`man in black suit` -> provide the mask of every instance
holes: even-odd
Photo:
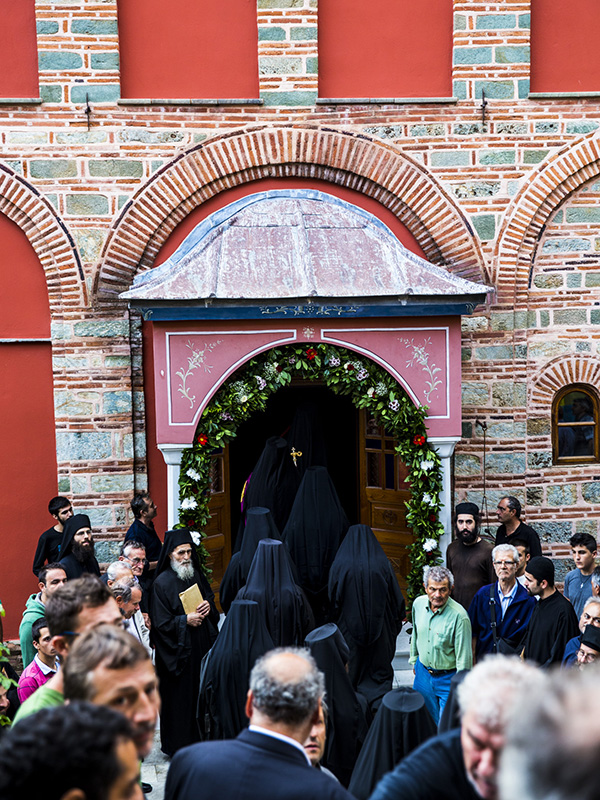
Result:
[[[279,648],[268,653],[257,661],[251,673],[246,709],[251,725],[234,740],[206,742],[190,746],[177,752],[172,761],[166,782],[165,800],[197,800],[201,791],[203,797],[226,797],[230,800],[252,797],[270,800],[352,800],[351,796],[336,782],[313,767],[302,746],[319,715],[324,691],[324,677],[307,651],[296,648]]]

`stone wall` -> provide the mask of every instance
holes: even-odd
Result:
[[[296,175],[330,181],[368,192],[402,219],[432,261],[496,287],[495,303],[463,321],[464,436],[455,455],[455,495],[480,501],[483,483],[483,435],[477,420],[487,422],[487,484],[490,509],[507,490],[523,500],[526,519],[538,529],[555,558],[566,556],[565,542],[575,529],[598,533],[600,466],[553,467],[549,419],[553,392],[573,379],[597,380],[599,360],[600,193],[599,98],[579,96],[529,97],[529,2],[454,2],[453,102],[410,102],[325,105],[318,102],[318,0],[257,0],[258,53],[261,105],[172,100],[161,105],[120,101],[117,9],[114,0],[36,2],[41,100],[39,104],[0,103],[0,210],[18,221],[31,240],[46,271],[52,308],[59,491],[71,494],[108,541],[118,538],[129,521],[127,503],[133,488],[145,485],[145,442],[139,323],[115,297],[138,269],[147,269],[177,222],[211,195],[256,178]],[[488,100],[482,122],[481,90]]]

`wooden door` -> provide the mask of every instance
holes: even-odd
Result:
[[[412,536],[406,524],[406,502],[410,497],[410,490],[406,480],[408,470],[395,453],[396,441],[376,421],[368,411],[361,411],[360,418],[359,453],[360,487],[360,522],[371,527],[393,567],[402,591],[406,592],[407,584],[406,577],[410,569],[408,548],[412,542]]]
[[[209,510],[211,515],[210,519],[205,529],[206,536],[204,544],[209,553],[209,565],[212,570],[211,583],[218,602],[218,589],[227,565],[231,557],[230,513],[229,482],[229,451],[227,445],[211,455],[210,494]]]

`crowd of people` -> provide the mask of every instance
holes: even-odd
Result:
[[[130,504],[135,518],[117,557],[101,575],[88,516],[74,512],[68,498],[54,497],[48,507],[55,524],[41,535],[33,565],[40,589],[28,599],[19,631],[23,666],[20,678],[1,662],[0,713],[13,722],[0,739],[0,797],[92,800],[138,798],[153,788],[140,782],[140,763],[152,749],[159,716],[161,749],[171,760],[166,787],[168,800],[186,800],[222,792],[231,797],[408,800],[470,798],[536,800],[573,797],[568,780],[580,780],[577,798],[592,798],[600,787],[591,765],[600,752],[596,718],[588,718],[596,701],[594,660],[600,661],[600,571],[596,568],[597,544],[591,535],[579,532],[570,539],[575,568],[565,576],[563,595],[555,585],[554,561],[542,555],[538,534],[521,520],[520,503],[511,495],[499,499],[496,542],[481,537],[479,507],[461,502],[454,511],[454,538],[443,564],[424,568],[424,593],[412,603],[410,661],[414,671],[414,687],[393,688],[396,641],[407,612],[396,576],[371,528],[349,524],[326,468],[318,464],[274,481],[283,450],[276,439],[268,441],[247,485],[238,545],[219,589],[223,619],[188,528],[167,531],[162,543],[153,524],[158,510],[147,492],[136,495]],[[287,507],[280,487],[291,487]]]

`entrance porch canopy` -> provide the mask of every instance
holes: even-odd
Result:
[[[290,343],[329,343],[355,350],[386,368],[401,384],[415,404],[427,405],[429,440],[448,458],[461,434],[461,363],[460,314],[470,314],[477,304],[484,303],[491,288],[465,280],[429,262],[405,248],[385,224],[371,213],[318,190],[272,190],[247,196],[210,215],[195,228],[166,262],[137,276],[130,290],[120,295],[153,323],[154,371],[158,445],[164,452],[190,445],[203,410],[224,381],[257,353]]]

